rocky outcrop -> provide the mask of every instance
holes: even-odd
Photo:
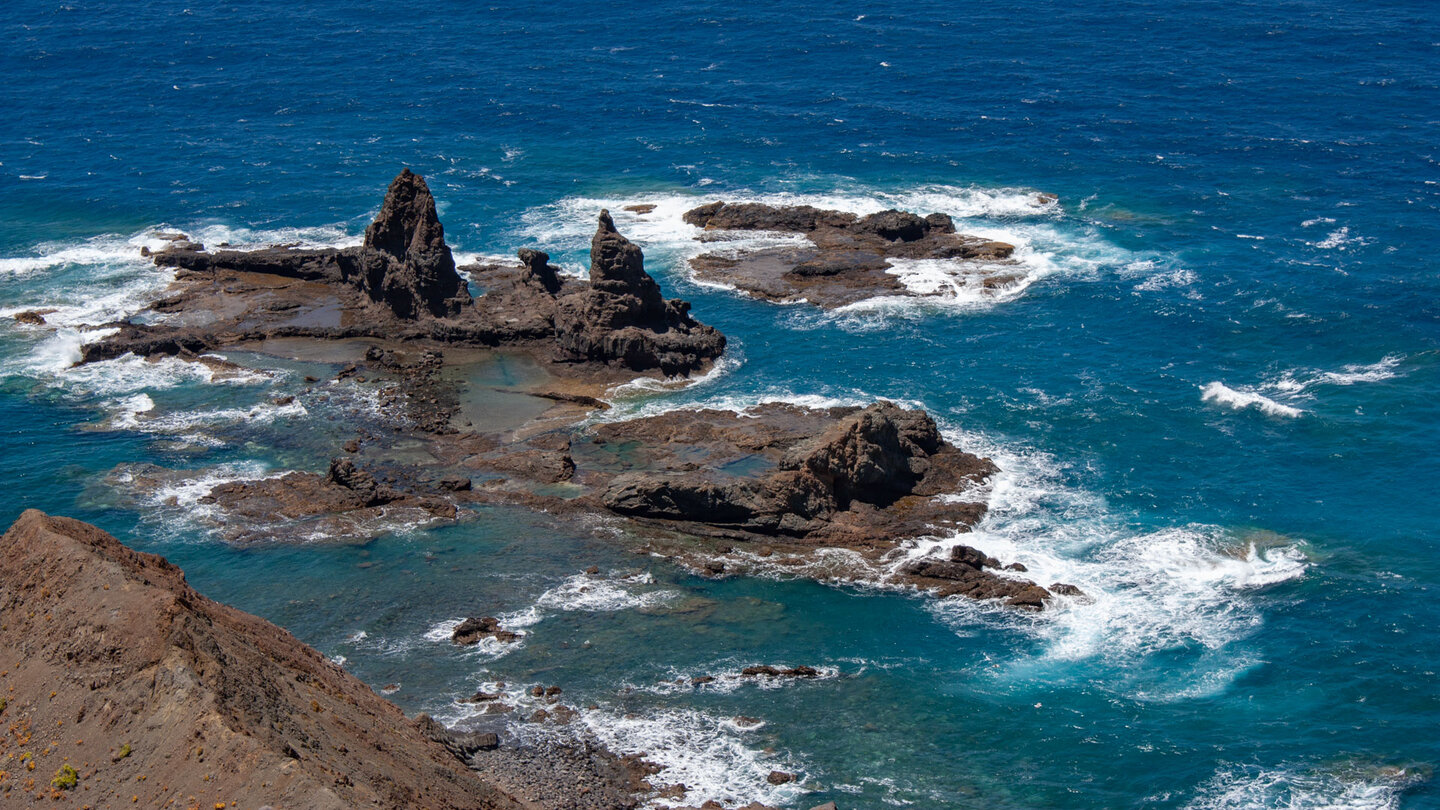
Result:
[[[30,510],[0,538],[0,625],[0,686],[6,699],[0,703],[5,725],[24,738],[40,779],[4,781],[2,805],[19,807],[49,802],[49,775],[66,764],[75,770],[74,798],[92,807],[262,805],[316,809],[437,807],[506,810],[528,807],[463,765],[456,756],[357,679],[285,631],[261,619],[207,599],[188,586],[181,571],[162,558],[132,551],[91,525]]]
[[[248,251],[206,251],[204,246],[181,239],[152,256],[157,264],[179,268],[194,273],[233,272],[256,273],[307,281],[348,283],[404,321],[425,317],[454,317],[471,301],[471,296],[458,273],[436,212],[435,201],[423,179],[406,168],[390,184],[378,215],[367,229],[361,247],[341,250],[279,247]]]
[[[456,520],[457,510],[452,494],[423,494],[410,487],[404,493],[379,483],[372,474],[357,467],[350,458],[333,459],[326,474],[293,471],[277,477],[221,482],[198,500],[200,504],[213,508],[222,536],[229,542],[240,544],[275,541],[301,541],[321,537],[337,537],[351,542],[367,540],[401,525],[427,525]],[[132,486],[142,491],[153,486],[146,468],[128,472]],[[173,474],[156,470],[152,473],[160,479]]]
[[[744,668],[740,673],[742,677],[757,677],[762,676],[774,678],[778,677],[801,678],[819,678],[820,672],[816,668],[805,665],[788,668],[781,668],[769,665],[757,665]]]
[[[520,635],[514,632],[503,629],[500,625],[499,620],[493,617],[483,617],[479,618],[468,618],[461,622],[452,632],[452,642],[461,645],[474,645],[484,638],[493,638],[500,643],[510,643],[520,640]]]
[[[1009,606],[1032,610],[1042,609],[1051,592],[1031,581],[1015,577],[997,575],[985,569],[1001,569],[1000,562],[971,547],[961,545],[953,548],[948,559],[923,558],[903,565],[901,571],[914,585],[934,590],[940,596],[962,595],[971,598],[1000,600]]]
[[[692,319],[689,302],[663,299],[658,285],[643,267],[643,252],[617,231],[608,211],[601,211],[596,235],[592,238],[590,283],[587,287],[557,299],[554,318],[555,337],[562,359],[573,362],[597,362],[620,365],[635,370],[657,369],[668,375],[688,374],[721,356],[726,340],[719,332]]]
[[[424,340],[453,345],[525,347],[589,376],[615,376],[621,371],[686,376],[706,368],[724,352],[725,336],[691,317],[689,302],[663,298],[659,285],[644,269],[642,250],[619,233],[605,211],[592,243],[591,279],[587,282],[561,275],[544,251],[520,249],[520,266],[478,265],[468,268],[485,293],[475,302],[457,270],[425,180],[406,169],[393,181],[361,247],[342,249],[269,248],[251,251],[212,251],[178,236],[167,248],[151,255],[157,264],[177,268],[176,293],[153,305],[154,322],[111,324],[118,333],[85,346],[83,363],[110,359],[130,351],[142,355],[192,355],[241,342],[281,337],[355,338]]]
[[[455,316],[472,299],[457,271],[451,250],[445,241],[443,227],[438,219],[434,199],[424,180],[406,168],[389,186],[379,214],[366,231],[363,246],[357,251],[344,254],[346,276],[374,300],[385,303],[401,318],[412,318],[427,314],[437,317]]]
[[[696,277],[731,285],[764,299],[780,301],[804,300],[826,308],[840,307],[878,295],[913,295],[889,270],[895,260],[963,260],[982,263],[972,269],[985,289],[1000,288],[1017,279],[1010,258],[1015,248],[1010,244],[957,234],[951,217],[940,212],[924,216],[892,209],[865,216],[804,206],[773,206],[757,203],[730,203],[719,201],[692,209],[682,216],[687,223],[711,231],[768,231],[804,234],[810,245],[762,248],[735,255],[730,252],[707,253],[689,262]]]
[[[607,508],[626,515],[727,526],[761,534],[782,534],[800,537],[835,532],[835,518],[855,508],[851,517],[881,531],[889,522],[882,512],[902,498],[959,490],[967,480],[979,480],[994,471],[993,465],[944,443],[932,419],[922,411],[909,411],[883,401],[864,409],[848,409],[832,422],[825,420],[817,434],[785,437],[789,440],[759,449],[773,458],[764,475],[720,475],[711,464],[692,471],[627,473],[616,477],[602,497]],[[912,507],[906,517],[917,514]]]
[[[525,282],[536,286],[553,296],[559,292],[562,285],[557,269],[549,264],[549,255],[541,251],[525,248],[518,251],[518,257],[526,271],[523,277]]]

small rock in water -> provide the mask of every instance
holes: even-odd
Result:
[[[786,772],[776,770],[771,772],[767,777],[767,781],[772,785],[780,785],[789,783],[795,780],[794,775]]]
[[[502,643],[511,643],[519,640],[519,634],[502,629],[497,619],[493,617],[482,617],[480,618],[468,618],[457,625],[452,634],[452,641],[457,644],[470,645],[478,643],[482,638],[491,637]]]
[[[751,677],[759,676],[776,677],[794,677],[813,678],[819,676],[819,671],[813,667],[803,665],[794,668],[782,669],[767,665],[758,665],[744,668],[741,672],[742,676]]]
[[[1071,584],[1057,582],[1050,585],[1048,590],[1057,595],[1066,596],[1083,599],[1088,598],[1088,595],[1080,588]]]

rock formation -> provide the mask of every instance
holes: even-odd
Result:
[[[472,300],[456,269],[451,250],[445,241],[443,227],[438,219],[434,200],[425,181],[407,168],[400,173],[389,186],[379,214],[366,231],[363,246],[357,251],[344,253],[346,275],[374,300],[387,304],[400,318],[412,318],[427,314],[437,317],[452,317]]]
[[[520,640],[520,634],[502,628],[498,619],[491,617],[473,618],[464,619],[452,632],[452,642],[461,645],[470,645],[477,644],[482,638],[493,638],[502,643],[510,643]]]
[[[1009,244],[958,234],[950,217],[940,212],[924,216],[892,209],[865,216],[805,206],[777,206],[717,201],[693,209],[682,215],[685,222],[708,231],[767,231],[802,234],[808,238],[809,246],[771,247],[745,252],[737,256],[724,252],[709,253],[691,260],[691,267],[699,278],[726,283],[765,299],[780,301],[804,300],[826,308],[840,307],[875,296],[911,294],[895,276],[886,272],[896,259],[967,260],[984,264],[974,269],[985,288],[998,288],[1017,280],[1009,260],[1015,248]]]
[[[658,285],[643,267],[643,252],[617,231],[608,211],[601,211],[596,235],[592,238],[590,281],[588,287],[557,299],[554,318],[555,337],[562,357],[573,362],[598,362],[621,365],[634,370],[658,369],[668,375],[683,374],[719,357],[726,343],[723,334],[690,318],[688,301],[663,299]]]
[[[405,169],[390,184],[378,215],[367,229],[362,247],[341,250],[280,247],[249,251],[224,250],[210,253],[201,245],[183,239],[152,255],[157,264],[198,272],[228,271],[266,274],[311,281],[349,283],[401,319],[410,320],[426,316],[454,317],[472,298],[458,273],[430,192],[423,178]]]
[[[458,272],[425,181],[407,169],[393,181],[361,247],[344,249],[269,248],[250,251],[210,251],[180,235],[165,249],[150,255],[158,265],[178,268],[173,294],[153,304],[151,321],[115,323],[116,334],[84,346],[82,363],[111,359],[123,354],[191,356],[236,343],[280,337],[371,338],[426,341],[465,346],[505,346],[532,350],[583,374],[617,377],[621,371],[685,376],[705,369],[724,352],[725,336],[690,317],[688,301],[663,299],[658,283],[644,270],[642,250],[620,234],[605,211],[592,244],[591,278],[589,283],[561,276],[543,251],[522,248],[519,267],[486,265],[469,268],[486,292],[474,301]]]
[[[91,525],[30,510],[0,540],[0,622],[6,629],[0,640],[0,716],[37,765],[31,781],[14,777],[0,782],[3,806],[28,806],[53,792],[93,807],[219,806],[240,800],[245,807],[382,808],[446,807],[503,810],[526,807],[469,769],[394,706],[320,654],[266,621],[207,599],[188,586],[181,571],[162,558],[132,551]],[[73,788],[49,788],[50,774],[66,765],[74,768]]]
[[[784,445],[765,448],[775,459],[766,473],[754,476],[718,475],[710,464],[692,472],[638,472],[619,475],[602,495],[605,505],[615,512],[635,516],[730,526],[759,534],[805,535],[834,533],[837,517],[860,504],[851,516],[880,527],[879,512],[907,495],[923,496],[961,489],[966,479],[981,479],[995,470],[988,461],[966,454],[943,441],[932,419],[922,411],[907,411],[887,401],[862,409],[851,409],[814,436],[793,437]]]

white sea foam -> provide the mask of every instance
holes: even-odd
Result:
[[[584,574],[575,575],[543,593],[535,602],[537,608],[555,610],[595,612],[608,612],[659,605],[676,598],[679,594],[670,590],[656,590],[636,592],[634,586],[652,585],[654,580],[647,572],[615,580],[599,578]]]
[[[1185,805],[1185,810],[1371,810],[1394,810],[1400,806],[1401,797],[1406,789],[1424,780],[1420,775],[1408,769],[1387,766],[1325,771],[1312,768],[1273,767],[1265,768],[1253,766],[1221,770],[1200,788],[1196,796]]]
[[[1253,408],[1271,416],[1294,418],[1306,412],[1300,405],[1316,399],[1318,390],[1326,386],[1351,386],[1367,383],[1377,383],[1396,378],[1404,373],[1401,367],[1405,359],[1404,355],[1387,355],[1377,362],[1366,364],[1357,363],[1344,365],[1337,370],[1311,369],[1290,369],[1252,388],[1232,388],[1218,381],[1211,382],[1202,388],[1202,400],[1238,410]]]
[[[527,608],[497,615],[497,620],[501,628],[526,635],[524,629],[534,626],[556,611],[609,612],[660,605],[680,595],[674,590],[644,590],[645,586],[654,586],[654,578],[648,573],[643,573],[607,578],[585,574],[574,575],[545,591]],[[462,622],[463,618],[449,618],[435,624],[422,635],[423,639],[433,643],[449,643],[455,628]],[[476,648],[481,653],[496,657],[520,648],[518,643],[503,644],[492,639],[484,639]]]
[[[1202,400],[1238,410],[1253,408],[1270,416],[1292,418],[1300,417],[1304,412],[1302,409],[1280,403],[1254,391],[1249,391],[1233,389],[1219,381],[1213,381],[1202,387]]]
[[[148,499],[152,505],[178,507],[190,515],[210,517],[215,514],[215,507],[200,502],[217,485],[239,481],[253,481],[266,479],[284,473],[271,473],[266,465],[257,461],[224,463],[191,475],[190,471],[177,471],[165,476],[166,471],[156,471],[161,475],[153,482],[153,487],[148,493]],[[116,474],[116,482],[124,485],[136,482],[133,473],[121,472]]]
[[[122,320],[150,305],[174,280],[174,269],[157,267],[140,253],[142,247],[157,252],[171,243],[161,233],[183,230],[212,248],[224,244],[239,250],[278,244],[294,244],[306,247],[336,247],[359,243],[359,239],[338,225],[318,228],[255,230],[211,224],[187,230],[163,224],[131,235],[101,235],[89,239],[37,245],[28,255],[0,257],[0,274],[27,278],[27,287],[20,297],[0,307],[0,318],[26,310],[42,310],[48,327],[58,327],[69,350],[61,356],[54,353],[53,338],[43,342],[29,362],[9,365],[8,371],[39,371],[47,359],[67,358],[72,362],[79,359],[79,347],[102,336],[89,327]]]
[[[703,374],[692,377],[673,377],[662,379],[647,377],[639,377],[611,388],[605,395],[613,400],[629,399],[651,395],[655,393],[705,387],[728,375],[743,365],[744,357],[739,347],[732,343],[728,346],[724,355],[714,362],[711,369]]]
[[[248,407],[187,411],[175,411],[159,415],[145,421],[142,427],[147,431],[169,433],[186,433],[202,427],[243,423],[249,425],[269,424],[281,418],[296,418],[307,415],[309,411],[296,399],[285,405],[278,405],[271,403],[258,403]]]
[[[744,395],[724,394],[705,397],[654,399],[619,399],[610,410],[593,413],[590,418],[591,423],[612,422],[654,416],[676,410],[716,410],[733,412],[741,416],[755,416],[755,410],[767,404],[780,403],[815,409],[824,409],[836,407],[863,407],[875,402],[875,398],[858,391],[847,392],[842,395],[810,394],[797,394],[786,388],[770,388]],[[915,400],[896,398],[889,400],[907,408],[923,407]]]
[[[1311,394],[1314,388],[1326,385],[1349,386],[1364,383],[1380,382],[1398,377],[1402,373],[1398,369],[1405,359],[1403,355],[1387,355],[1379,361],[1369,364],[1346,364],[1337,371],[1329,371],[1317,369],[1287,371],[1278,378],[1266,384],[1270,388],[1287,394],[1301,396]]]
[[[1348,226],[1343,226],[1338,229],[1330,232],[1325,238],[1316,242],[1310,243],[1313,247],[1330,250],[1345,250],[1353,247],[1371,244],[1373,240],[1360,236],[1352,235]]]
[[[671,669],[664,680],[651,684],[627,684],[628,688],[654,694],[692,694],[698,689],[708,693],[730,694],[742,689],[777,690],[837,678],[841,670],[832,666],[815,667],[818,674],[810,677],[768,676],[747,676],[741,673],[744,667],[754,665],[753,661],[743,662],[731,658],[694,670]],[[786,662],[771,662],[772,666],[782,670],[794,665]],[[702,676],[714,679],[702,684],[694,684],[693,679]],[[741,730],[755,730],[759,726],[741,725]]]
[[[512,723],[508,729],[519,745],[543,746],[553,743],[568,743],[579,739],[598,743],[616,754],[640,756],[660,769],[646,780],[659,789],[681,783],[688,789],[683,799],[651,798],[647,807],[697,806],[711,799],[732,808],[756,802],[772,806],[788,805],[807,792],[801,785],[810,778],[806,765],[793,757],[748,744],[748,740],[765,722],[742,722],[739,718],[684,708],[664,708],[645,711],[599,706],[578,711],[578,722],[563,725],[524,722]],[[505,689],[491,680],[475,684],[481,690],[502,695],[504,702],[517,708],[517,715],[526,716],[534,709],[554,709],[545,699],[532,697],[529,684],[512,684]],[[432,712],[440,722],[455,724],[484,710],[467,704],[454,703]],[[776,769],[797,775],[796,781],[780,786],[771,785],[766,777]]]
[[[740,807],[756,801],[773,807],[791,805],[807,791],[801,786],[809,778],[803,763],[779,753],[768,754],[747,743],[745,737],[759,726],[742,726],[732,718],[684,708],[661,709],[642,714],[601,708],[581,710],[579,718],[586,733],[620,755],[639,755],[661,769],[646,780],[659,787],[683,783],[689,789],[682,799],[653,798],[649,804],[656,807],[697,806],[712,799],[728,807]],[[522,740],[576,733],[544,724],[516,724],[510,730]],[[769,784],[767,776],[776,769],[797,775],[796,781],[778,786]]]
[[[133,429],[140,426],[140,415],[153,411],[156,405],[153,399],[147,394],[142,393],[127,397],[111,403],[112,415],[110,422],[111,426],[117,429]]]
[[[1251,595],[1257,589],[1303,576],[1308,564],[1299,545],[1289,541],[1237,537],[1219,527],[1196,525],[1152,529],[1139,527],[1110,511],[1103,498],[1065,483],[1062,466],[1045,453],[1015,450],[980,437],[946,430],[947,438],[972,452],[993,458],[1001,471],[982,489],[966,496],[985,498],[989,508],[986,517],[970,532],[921,540],[890,561],[895,569],[920,556],[943,555],[956,545],[969,545],[1006,563],[1020,562],[1029,570],[1019,575],[1046,586],[1058,582],[1079,586],[1084,597],[1056,596],[1054,608],[1036,616],[1023,616],[993,605],[958,599],[936,601],[930,608],[964,635],[977,625],[996,624],[1036,635],[1045,643],[1039,658],[1014,660],[1005,670],[1006,677],[1024,679],[1032,668],[1048,669],[1053,662],[1106,661],[1110,688],[1136,699],[1172,700],[1220,691],[1255,661],[1242,653],[1230,653],[1228,647],[1253,632],[1263,619]],[[1189,649],[1198,661],[1188,669],[1170,664],[1159,681],[1139,661],[1152,653]]]
[[[1152,292],[1170,288],[1190,287],[1198,280],[1196,276],[1192,271],[1181,268],[1167,272],[1161,272],[1151,275],[1135,286],[1134,290]]]
[[[281,372],[270,372],[168,357],[152,360],[128,354],[118,358],[69,368],[57,369],[53,382],[79,395],[116,396],[143,391],[153,392],[168,390],[190,383],[206,383],[243,386],[265,384],[285,375]]]
[[[959,231],[1015,245],[1014,257],[1005,263],[939,260],[897,262],[894,274],[921,298],[884,298],[852,309],[885,316],[936,303],[970,309],[1012,301],[1038,281],[1052,275],[1087,278],[1108,270],[1123,268],[1137,260],[1132,253],[1109,243],[1094,226],[1068,216],[1056,202],[1025,189],[927,185],[901,190],[862,188],[824,193],[737,193],[722,195],[726,200],[785,205],[809,205],[864,215],[891,208],[927,213],[944,212],[956,218]],[[808,240],[793,234],[771,234],[760,232],[708,233],[683,222],[682,213],[712,198],[692,195],[656,193],[626,198],[573,197],[524,213],[518,235],[551,250],[581,256],[593,232],[595,212],[608,207],[620,230],[645,248],[650,270],[684,266],[689,258],[708,252],[730,254],[780,245],[805,244]],[[654,211],[642,214],[623,210],[626,205],[655,205]],[[982,278],[1002,276],[1003,282],[985,286]],[[840,312],[840,318],[853,318],[856,311]]]
[[[62,372],[80,361],[86,336],[77,329],[62,328],[36,345],[28,357],[21,360],[20,369],[24,373],[35,376],[54,374]]]

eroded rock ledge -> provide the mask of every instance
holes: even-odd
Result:
[[[1012,245],[957,233],[951,217],[940,212],[924,216],[892,209],[861,217],[852,213],[801,206],[785,206],[717,201],[693,209],[683,214],[684,222],[705,229],[707,238],[729,231],[760,231],[798,234],[807,237],[804,246],[782,246],[736,252],[720,250],[691,259],[692,270],[699,279],[727,284],[764,299],[776,301],[806,301],[830,310],[879,296],[912,294],[890,270],[896,260],[965,260],[975,262],[974,270],[985,288],[999,288],[1016,280]]]
[[[152,257],[158,265],[177,268],[177,282],[168,297],[155,303],[140,321],[111,324],[118,333],[84,347],[82,363],[108,359],[132,352],[138,355],[190,355],[236,343],[278,337],[424,339],[438,344],[523,347],[581,373],[632,372],[685,376],[705,369],[724,353],[725,336],[692,318],[688,302],[662,298],[658,284],[644,269],[642,250],[617,232],[607,212],[601,212],[592,248],[591,278],[588,282],[559,275],[540,251],[520,250],[520,267],[482,266],[467,268],[484,293],[473,300],[456,267],[427,184],[407,169],[391,183],[380,211],[360,247],[341,249],[270,248],[250,251],[210,250],[180,237]]]

